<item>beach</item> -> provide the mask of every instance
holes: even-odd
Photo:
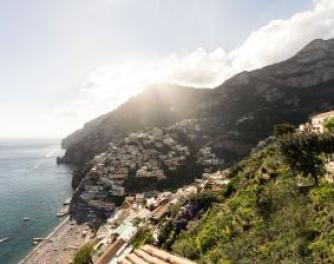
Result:
[[[79,225],[74,221],[70,220],[70,218],[66,217],[50,234],[27,255],[24,259],[20,261],[20,264],[61,264],[70,263],[75,253],[85,242],[91,235],[91,231],[87,225]]]

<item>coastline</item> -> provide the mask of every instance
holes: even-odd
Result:
[[[65,224],[70,220],[69,216],[68,216],[56,226],[53,229],[43,241],[42,241],[31,250],[19,263],[20,264],[26,263],[29,259],[30,258],[32,258],[35,253],[47,242],[47,240],[51,239],[54,234]]]
[[[58,141],[43,139],[0,139],[0,179],[1,183],[0,192],[0,197],[2,202],[0,206],[1,217],[0,226],[0,239],[7,237],[7,241],[0,244],[0,263],[12,264],[16,264],[23,260],[40,245],[33,246],[33,237],[46,237],[56,229],[65,219],[65,217],[57,218],[55,214],[62,206],[66,198],[71,197],[73,191],[71,187],[72,172],[75,166],[65,165],[58,166],[55,161],[57,155],[60,155],[63,151],[60,147]]]
[[[67,216],[64,220],[60,223],[49,233],[47,237],[32,249],[31,252],[20,261],[19,264],[34,264],[41,263],[45,264],[64,263],[69,263],[73,257],[74,254],[85,241],[87,236],[82,234],[89,233],[87,225],[78,225]]]

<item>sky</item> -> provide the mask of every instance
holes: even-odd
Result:
[[[239,72],[254,69],[287,59],[313,39],[320,38],[328,39],[334,37],[334,0],[181,0],[53,0],[0,0],[0,138],[61,138],[81,127],[87,121],[112,110],[150,85],[161,82],[169,82],[192,86],[213,88]]]

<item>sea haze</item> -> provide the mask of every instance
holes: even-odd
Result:
[[[58,140],[26,140],[0,140],[0,238],[9,237],[8,241],[0,244],[0,263],[4,263],[9,264],[16,263],[32,249],[32,237],[45,237],[61,220],[56,217],[56,213],[61,207],[63,201],[71,195],[71,172],[73,168],[65,165],[56,165],[56,157],[62,153]],[[26,222],[22,221],[26,216],[32,220]]]

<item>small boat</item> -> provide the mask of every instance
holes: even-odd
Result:
[[[1,244],[9,240],[9,238],[7,237],[2,238],[0,240],[0,244]]]
[[[39,242],[45,240],[45,238],[40,238],[36,237],[38,238],[33,238],[33,241],[38,241]]]
[[[22,219],[24,220],[22,221],[26,222],[32,220],[30,218],[26,217]]]

